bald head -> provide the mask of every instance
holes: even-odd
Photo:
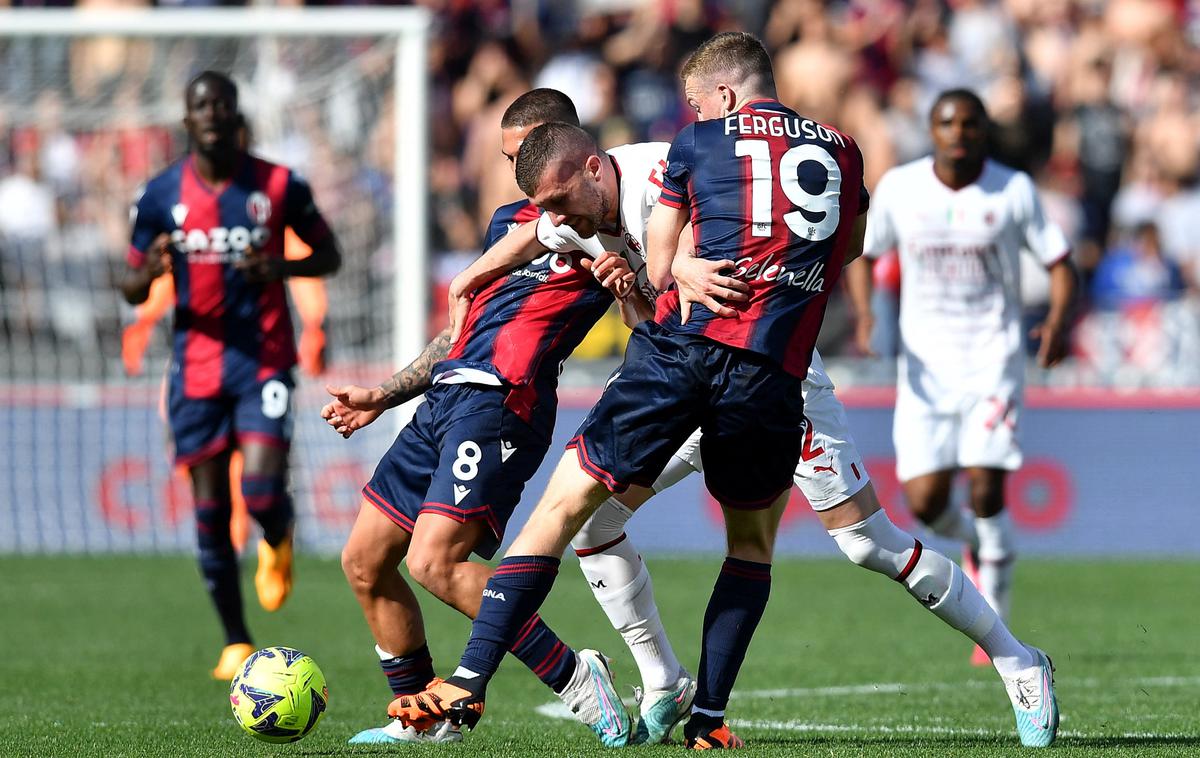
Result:
[[[573,173],[582,169],[589,157],[599,155],[599,149],[593,137],[580,127],[562,122],[551,122],[540,125],[528,133],[520,148],[516,165],[516,179],[521,191],[530,197],[537,195],[539,187],[549,173],[553,179],[565,179],[569,171]]]

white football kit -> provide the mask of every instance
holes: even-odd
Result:
[[[605,250],[621,253],[637,276],[637,285],[652,304],[658,295],[649,281],[646,269],[645,232],[648,219],[661,191],[669,143],[655,142],[620,146],[607,151],[618,171],[621,230],[599,231],[594,237],[582,238],[568,225],[555,226],[546,213],[538,221],[537,234],[539,242],[548,249],[557,253],[581,251],[595,257]],[[806,430],[801,458],[793,479],[814,510],[827,510],[853,496],[869,482],[867,471],[850,434],[844,408],[838,399],[818,353],[814,351],[803,387]],[[703,472],[699,446],[701,431],[697,429],[674,456],[652,487],[657,492],[663,491],[693,472]]]
[[[955,192],[936,177],[931,156],[888,170],[874,192],[868,217],[864,254],[873,258],[898,248],[901,273],[900,323],[901,349],[893,435],[899,480],[906,481],[920,475],[960,467],[1019,468],[1022,458],[1017,436],[1024,380],[1023,342],[1021,333],[1020,252],[1026,249],[1048,268],[1068,254],[1068,244],[1061,230],[1046,218],[1030,176],[988,159],[977,181]]]

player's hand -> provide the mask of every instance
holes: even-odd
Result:
[[[750,288],[748,284],[727,274],[737,267],[733,261],[710,261],[691,255],[677,254],[672,263],[671,272],[679,291],[682,324],[687,322],[692,304],[702,304],[720,317],[736,317],[737,311],[728,306],[726,302],[743,302],[749,299]]]
[[[1050,368],[1059,364],[1067,356],[1068,348],[1067,330],[1065,324],[1044,322],[1030,329],[1030,337],[1034,339],[1040,339],[1040,343],[1037,358],[1038,365],[1043,368]]]
[[[149,281],[153,281],[164,274],[172,272],[172,261],[169,247],[170,237],[166,234],[160,234],[153,241],[146,259],[145,266],[146,275]]]
[[[636,280],[636,276],[622,255],[611,251],[604,251],[594,259],[585,256],[580,259],[580,263],[585,270],[590,270],[596,279],[617,298],[622,300],[628,297],[634,286]]]
[[[878,357],[872,346],[872,336],[874,329],[875,319],[873,314],[868,313],[859,316],[856,320],[855,331],[855,341],[859,350],[864,356],[871,357]]]
[[[326,385],[325,389],[334,399],[321,409],[321,416],[333,430],[344,438],[348,438],[356,431],[370,424],[388,408],[379,388],[366,388],[354,385],[348,385],[337,387]]]
[[[283,258],[265,255],[261,250],[252,247],[247,249],[242,258],[234,263],[234,267],[241,272],[250,283],[260,284],[279,280],[284,278],[284,266],[285,262]]]
[[[452,280],[447,293],[450,333],[450,344],[456,344],[466,321],[474,293],[466,288],[465,283],[461,275]]]

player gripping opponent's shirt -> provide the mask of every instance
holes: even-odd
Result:
[[[634,483],[648,487],[696,426],[705,430],[700,449],[707,452],[706,483],[723,501],[751,508],[766,506],[789,487],[803,444],[803,403],[801,391],[828,296],[840,273],[853,222],[866,206],[860,153],[849,138],[802,118],[775,101],[758,100],[728,118],[686,126],[671,147],[659,202],[673,208],[691,207],[697,255],[710,260],[733,260],[738,267],[734,274],[752,287],[749,300],[736,304],[737,318],[721,318],[699,307],[685,325],[679,315],[677,292],[669,291],[659,298],[656,323],[639,325],[620,373],[575,438],[583,468],[617,492]],[[679,373],[680,386],[653,398],[654,416],[642,424],[629,424],[620,438],[589,422],[609,403],[622,407],[616,413],[641,416],[649,405],[635,385],[670,387],[662,375],[634,378],[658,365],[641,359],[641,350],[676,352],[682,365],[704,364],[703,371]],[[750,424],[756,426],[762,445],[742,445]],[[716,410],[730,400],[745,408],[737,413]],[[720,381],[704,386],[701,375],[725,375]],[[711,410],[695,402],[696,392],[710,400]],[[714,349],[713,342],[736,350]],[[785,225],[783,236],[773,225]]]
[[[446,358],[433,366],[433,385],[411,423],[401,432],[363,491],[364,496],[401,528],[411,532],[419,513],[432,512],[460,521],[485,520],[491,533],[474,550],[485,559],[495,554],[527,480],[535,473],[550,445],[557,408],[559,367],[611,305],[613,297],[579,262],[580,254],[549,252],[485,286],[476,293],[459,338]],[[487,248],[517,224],[537,217],[538,209],[525,200],[498,209],[488,227]]]
[[[290,395],[293,384],[291,371],[297,361],[284,281],[252,283],[233,266],[251,249],[270,257],[283,258],[284,229],[290,226],[310,246],[330,235],[328,227],[316,208],[308,185],[285,167],[246,154],[230,182],[213,188],[197,175],[189,155],[150,180],[135,207],[129,264],[139,267],[159,234],[168,234],[176,297],[172,361],[169,380],[169,412],[177,462],[187,465],[227,448],[233,437],[254,437],[286,447],[291,435]]]
[[[543,213],[537,224],[537,242],[546,249],[562,252],[585,251],[594,257],[604,250],[620,252],[636,275],[636,285],[651,304],[657,300],[658,293],[649,280],[646,265],[646,223],[661,194],[670,143],[655,142],[624,145],[607,150],[619,177],[620,229],[600,229],[593,236],[583,237],[568,224],[554,224],[550,216]],[[834,394],[834,387],[818,352],[813,349],[803,384],[804,414],[803,424],[804,442],[794,480],[814,510],[825,510],[843,502],[869,484],[869,476],[852,437],[842,404]],[[657,493],[665,490],[693,471],[703,471],[700,450],[701,431],[697,429],[679,449],[652,487]]]

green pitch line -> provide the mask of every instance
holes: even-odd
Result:
[[[121,557],[85,558],[0,558],[0,672],[0,756],[165,756],[359,755],[397,752],[379,747],[348,748],[344,740],[363,727],[380,724],[389,698],[365,626],[335,561],[300,560],[295,597],[276,615],[252,608],[249,621],[259,646],[286,644],[312,654],[329,678],[331,709],[314,733],[296,745],[279,748],[255,742],[238,731],[228,710],[226,685],[206,679],[220,649],[219,631],[191,559]],[[728,713],[755,756],[1007,756],[1019,753],[1007,699],[996,674],[969,666],[970,645],[923,610],[893,583],[841,561],[787,561],[775,564],[772,600],[738,682]],[[1200,562],[1030,561],[1018,564],[1014,614],[1016,633],[1049,651],[1056,662],[1064,725],[1054,755],[1200,755],[1200,662],[1195,599],[1200,597]],[[587,756],[606,754],[583,727],[564,717],[551,693],[512,659],[491,686],[486,720],[461,746],[404,748],[419,755],[484,756],[534,755]],[[719,559],[649,559],[663,615],[682,660],[694,668],[699,652],[700,622]],[[543,616],[571,645],[596,647],[615,658],[619,683],[632,686],[636,673],[629,655],[593,600],[575,566],[567,563]],[[439,671],[451,670],[469,629],[465,620],[422,593],[430,644]],[[634,748],[635,754],[679,754],[680,747]],[[244,587],[253,600],[248,565]]]

